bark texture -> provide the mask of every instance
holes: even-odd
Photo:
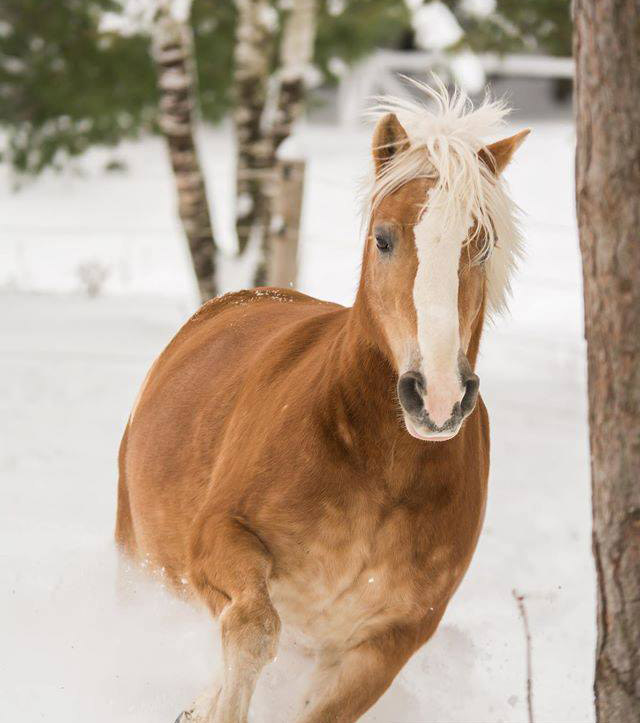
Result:
[[[166,139],[176,186],[179,214],[188,242],[201,299],[205,301],[216,295],[215,270],[216,247],[208,205],[205,183],[198,157],[194,134],[194,125],[196,113],[195,64],[191,31],[188,25],[173,16],[169,2],[160,2],[153,25],[153,54],[156,65],[160,95],[160,127]]]
[[[272,169],[272,145],[270,137],[263,128],[263,117],[267,94],[274,40],[273,10],[267,0],[236,0],[238,13],[235,52],[235,105],[234,118],[237,146],[236,193],[236,226],[239,254],[244,252],[253,233],[263,234],[268,220],[267,179]]]
[[[316,0],[293,0],[282,31],[275,75],[271,77],[271,57],[275,49],[274,44],[275,33],[270,24],[269,5],[263,0],[238,0],[238,23],[236,49],[236,101],[235,122],[238,145],[237,164],[237,210],[236,228],[240,255],[244,252],[250,240],[254,238],[259,250],[253,281],[256,286],[272,283],[270,276],[273,266],[268,258],[281,225],[272,223],[279,202],[276,197],[282,187],[281,178],[282,168],[278,163],[277,149],[291,133],[294,124],[303,111],[305,95],[305,75],[312,60],[316,29]],[[275,81],[275,101],[269,104],[267,94],[271,81]],[[301,217],[299,208],[291,217]],[[273,106],[272,113],[268,112],[267,106]]]
[[[276,168],[277,182],[270,231],[270,251],[268,261],[267,283],[271,286],[290,288],[295,286],[297,274],[297,261],[304,186],[305,162],[300,160],[280,160]]]
[[[312,63],[316,32],[316,0],[294,0],[293,6],[285,22],[280,51],[279,91],[272,132],[274,149],[277,150],[280,145],[291,133],[295,121],[301,116],[304,109],[305,91],[305,75]]]
[[[640,723],[640,0],[574,0],[575,37],[574,50],[577,67],[577,131],[576,186],[579,230],[583,262],[586,336],[588,347],[589,405],[593,508],[593,548],[597,572],[598,612],[598,636],[595,677],[596,719],[601,723]]]
[[[255,285],[280,285],[282,278],[287,278],[287,285],[294,286],[303,189],[304,169],[302,159],[298,158],[278,161],[278,151],[281,145],[291,134],[295,123],[303,113],[306,94],[305,77],[312,63],[316,31],[316,0],[293,0],[293,5],[285,20],[279,52],[279,67],[276,75],[277,89],[273,119],[270,125],[270,165],[271,173],[264,178],[265,185],[263,194],[267,203],[260,253],[254,277]],[[278,196],[283,193],[292,194],[291,198],[283,199]]]

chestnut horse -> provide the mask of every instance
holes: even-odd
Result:
[[[502,306],[520,243],[512,204],[500,174],[528,130],[489,145],[482,139],[498,130],[507,108],[488,99],[475,111],[463,94],[421,86],[431,105],[383,98],[373,140],[373,171],[366,195],[367,231],[359,290],[351,309],[291,291],[267,288],[230,294],[207,302],[181,329],[152,366],[133,409],[121,444],[116,541],[129,556],[158,567],[179,588],[189,588],[220,621],[224,666],[219,682],[179,719],[201,723],[240,723],[247,720],[251,696],[263,666],[277,654],[281,625],[297,634],[315,660],[316,673],[296,720],[307,723],[354,722],[376,702],[411,655],[432,636],[471,560],[484,516],[489,466],[489,421],[474,372],[485,316]]]

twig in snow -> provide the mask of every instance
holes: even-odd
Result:
[[[512,593],[518,607],[519,613],[522,620],[525,634],[526,644],[526,659],[527,681],[527,696],[528,718],[529,723],[534,723],[533,706],[532,675],[532,651],[531,638],[527,614],[524,602],[525,597],[513,589]]]

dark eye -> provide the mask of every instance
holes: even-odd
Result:
[[[484,245],[484,247],[480,248],[479,252],[473,260],[473,265],[478,265],[482,266],[488,261],[492,251],[492,247],[488,245]]]
[[[391,249],[391,244],[389,236],[385,233],[381,232],[377,232],[375,236],[376,244],[377,248],[382,252],[389,252]]]

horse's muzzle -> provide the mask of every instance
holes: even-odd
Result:
[[[397,388],[398,397],[405,416],[405,420],[409,432],[414,436],[420,439],[436,441],[443,441],[452,437],[458,432],[465,418],[474,410],[477,399],[479,386],[479,377],[472,372],[465,357],[461,356],[459,367],[461,386],[461,399],[453,404],[449,418],[440,425],[436,424],[430,417],[425,404],[429,391],[427,381],[422,373],[418,371],[408,371],[399,377]]]

